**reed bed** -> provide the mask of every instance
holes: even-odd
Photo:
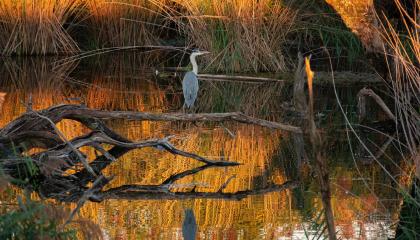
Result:
[[[64,25],[78,18],[79,11],[83,4],[82,0],[10,0],[2,0],[0,3],[0,50],[2,55],[27,55],[68,54],[78,52],[79,48],[76,42],[72,39]]]
[[[105,47],[147,45],[151,45],[158,44],[160,38],[168,28],[166,20],[170,10],[167,0],[85,0],[88,11],[90,15],[88,19],[88,24],[93,33],[93,44],[101,47]]]
[[[210,66],[213,70],[220,71],[239,72],[280,71],[285,70],[286,66],[283,47],[287,33],[290,31],[297,13],[280,2],[282,1],[264,0],[228,0],[224,1],[214,0],[173,0],[180,6],[181,16],[175,18],[181,31],[185,36],[189,45],[204,49],[212,52],[211,57]]]
[[[166,44],[181,43],[185,38],[187,45],[212,51],[211,69],[219,71],[241,72],[282,71],[286,69],[286,64],[284,46],[286,36],[293,24],[297,12],[277,1],[271,0],[231,0],[227,1],[207,0],[66,0],[59,1],[55,0],[5,0],[0,2],[0,50],[2,55],[44,55],[51,54],[58,55],[75,53],[80,51],[78,44],[83,44],[82,49],[93,49],[107,47],[155,45],[163,44],[162,38],[166,40]],[[73,38],[77,39],[78,43]]]

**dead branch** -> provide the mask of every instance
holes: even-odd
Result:
[[[200,80],[209,81],[227,81],[231,82],[252,83],[291,83],[294,79],[294,72],[285,72],[272,77],[241,76],[235,75],[226,75],[204,74],[199,74],[198,76]],[[383,83],[383,80],[380,75],[377,74],[346,71],[338,71],[334,73],[334,80],[337,84],[366,83]],[[317,84],[333,83],[333,79],[330,72],[321,71],[316,73]],[[159,70],[160,75],[164,77],[167,76],[174,76],[183,75],[188,69],[178,69],[165,68]]]
[[[87,160],[77,148],[73,146],[73,144],[69,142],[63,133],[56,127],[55,123],[48,118],[49,117],[44,116],[37,112],[33,111],[31,105],[28,106],[31,106],[27,108],[28,113],[29,112],[32,112],[38,116],[39,117],[49,122],[57,135],[62,139],[71,150],[71,151],[75,153],[80,161],[89,172],[94,176],[96,176],[96,174],[93,170],[89,165]]]
[[[262,194],[294,187],[296,183],[287,183],[262,189],[242,191],[234,193],[222,193],[232,178],[231,178],[215,193],[196,192],[195,187],[189,192],[174,192],[174,182],[188,176],[199,172],[211,167],[227,167],[240,165],[235,162],[225,161],[222,155],[219,160],[208,159],[194,153],[186,152],[175,147],[169,142],[170,137],[140,141],[135,142],[125,138],[107,127],[102,120],[107,119],[121,119],[157,121],[235,121],[250,124],[254,124],[274,129],[281,129],[301,133],[300,128],[283,124],[250,117],[239,113],[192,114],[172,113],[155,114],[151,113],[120,111],[106,111],[90,109],[80,105],[58,105],[36,112],[31,110],[13,121],[0,130],[0,164],[9,176],[16,179],[23,178],[29,180],[17,185],[23,187],[32,186],[41,196],[67,202],[79,202],[75,212],[88,200],[93,201],[100,201],[111,198],[135,198],[136,194],[142,198],[161,198],[165,199],[188,198],[208,198],[241,199],[249,195]],[[100,190],[111,180],[103,177],[102,171],[113,162],[133,149],[140,149],[147,147],[151,147],[166,151],[173,154],[193,159],[205,164],[202,166],[176,174],[163,181],[161,185],[126,185],[105,191]],[[64,119],[71,119],[79,122],[91,130],[89,133],[68,140],[58,129],[55,124]],[[87,158],[79,148],[92,147],[102,154],[89,162]],[[46,150],[30,155],[30,149],[42,147]],[[18,146],[20,150],[13,153],[5,151],[14,147]],[[111,145],[111,150],[105,150],[104,144]],[[76,172],[70,175],[65,172],[70,169]],[[91,188],[89,183],[93,183]]]
[[[256,82],[260,83],[269,82],[284,82],[285,80],[276,79],[272,78],[261,77],[247,76],[227,75],[204,74],[203,74],[199,74],[198,77],[202,80],[209,80],[213,79],[218,80],[234,80],[246,82]]]
[[[302,55],[299,51],[298,58],[298,63],[294,78],[293,93],[293,103],[295,110],[302,114],[304,114],[307,110],[307,103],[306,96],[304,90],[305,84],[306,82],[305,77],[304,60]]]
[[[237,176],[235,175],[234,175],[229,178],[228,179],[219,189],[217,192],[223,192],[223,191],[228,185],[231,181],[232,180]]]
[[[258,125],[264,127],[288,131],[298,133],[303,131],[298,127],[251,117],[238,112],[224,113],[203,113],[195,114],[173,113],[151,113],[143,112],[121,111],[109,111],[90,109],[84,106],[78,105],[72,105],[57,105],[41,111],[39,113],[48,118],[55,123],[59,122],[63,119],[71,119],[85,123],[88,119],[92,125],[93,119],[122,119],[142,121],[209,121],[213,122],[234,121],[242,123]],[[41,119],[32,113],[26,113],[9,124],[0,130],[0,136],[8,136],[14,133],[20,129],[26,129],[39,130],[48,128],[48,125]],[[88,127],[93,128],[94,126],[87,125]]]
[[[382,99],[382,98],[377,95],[372,89],[364,88],[362,89],[361,89],[357,95],[358,103],[358,107],[359,121],[362,121],[366,116],[366,99],[367,97],[371,97],[381,108],[389,118],[395,121],[396,119],[395,115],[392,112],[385,103]]]

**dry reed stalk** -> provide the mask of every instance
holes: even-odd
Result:
[[[5,55],[27,55],[68,54],[78,52],[79,50],[77,43],[73,40],[64,27],[64,24],[79,17],[80,11],[78,11],[83,4],[80,0],[17,0],[2,0],[0,3],[0,54]]]
[[[420,0],[415,0],[413,8],[413,12],[408,12],[409,10],[404,7],[400,0],[395,0],[395,3],[401,15],[401,20],[404,27],[404,35],[401,34],[387,18],[381,24],[382,36],[387,46],[386,52],[391,60],[388,62],[390,73],[390,84],[392,87],[395,104],[395,114],[398,122],[401,126],[400,136],[406,140],[410,152],[415,156],[419,154],[418,145],[420,141],[420,115],[419,111],[420,101],[420,18]]]
[[[159,37],[166,28],[166,18],[171,10],[167,0],[116,0],[86,0],[86,5],[90,14],[89,21],[95,38],[94,41],[101,46],[113,47],[118,46],[155,45],[159,42]]]
[[[257,72],[262,71],[284,71],[286,67],[282,45],[285,41],[285,37],[290,30],[293,24],[296,12],[285,6],[277,1],[267,0],[229,0],[225,1],[213,0],[172,0],[183,7],[182,17],[175,18],[179,25],[181,30],[185,33],[189,44],[212,52],[211,68],[220,71],[242,72],[249,71]]]

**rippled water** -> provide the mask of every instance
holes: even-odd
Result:
[[[315,178],[304,169],[308,174],[301,177],[303,185],[296,189],[251,196],[239,201],[220,199],[189,199],[169,200],[149,199],[127,200],[118,199],[85,204],[80,212],[80,216],[99,223],[108,239],[181,239],[186,228],[196,225],[197,239],[304,239],[318,235],[316,220],[321,212],[321,200]],[[25,111],[24,103],[31,97],[34,109],[42,109],[59,103],[85,103],[88,107],[110,110],[124,110],[162,112],[178,112],[183,102],[180,78],[158,78],[153,75],[155,69],[143,64],[148,61],[134,57],[123,58],[115,56],[97,60],[61,66],[54,64],[55,59],[8,60],[0,64],[0,105],[1,109],[0,126],[4,126]],[[231,192],[264,188],[274,183],[279,184],[298,178],[296,149],[300,147],[295,145],[291,133],[266,129],[260,127],[235,123],[215,124],[211,123],[141,122],[117,120],[107,122],[108,126],[132,140],[140,140],[174,135],[172,142],[178,148],[215,159],[222,157],[241,163],[240,167],[210,168],[176,182],[173,190],[189,191],[195,186],[196,191],[216,192],[228,179],[232,178],[224,191]],[[332,190],[332,202],[337,228],[341,237],[352,239],[384,239],[393,234],[391,226],[398,217],[400,201],[390,177],[385,175],[379,164],[366,158],[352,135],[347,133],[331,88],[318,87],[316,92],[317,120],[322,127],[323,137],[328,143],[328,159]],[[197,112],[238,111],[271,120],[282,121],[288,116],[281,103],[290,100],[290,87],[279,84],[266,84],[201,81]],[[117,187],[126,184],[157,184],[174,174],[200,166],[196,161],[151,148],[132,151],[107,168],[105,175],[116,175],[107,188]],[[344,107],[353,121],[356,117],[354,113],[358,87],[343,86],[337,89]],[[58,126],[70,138],[86,133],[87,129],[72,121],[63,121]],[[387,168],[399,163],[394,150],[390,146],[378,160]],[[388,140],[385,136],[372,133],[365,133],[375,151]],[[372,109],[371,114],[380,118],[381,114]],[[390,171],[391,175],[397,176],[399,171]],[[93,157],[94,153],[87,149],[88,156]],[[401,166],[402,171],[409,166]]]

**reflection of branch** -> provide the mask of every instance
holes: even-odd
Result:
[[[217,192],[198,192],[194,191],[190,192],[162,192],[160,186],[156,186],[156,189],[152,191],[146,191],[126,190],[122,187],[110,189],[106,191],[100,192],[96,194],[95,198],[101,201],[109,199],[141,200],[147,199],[150,200],[166,200],[189,199],[213,199],[236,200],[240,200],[253,195],[259,195],[274,192],[280,192],[287,189],[292,189],[297,187],[298,183],[294,181],[289,181],[279,185],[275,185],[268,187],[260,189],[239,191],[231,193]],[[129,189],[133,189],[132,185]]]
[[[102,189],[112,178],[108,179],[102,175],[101,175],[94,181],[91,188],[84,192],[82,196],[79,199],[76,207],[71,213],[69,217],[65,223],[64,226],[71,222],[73,218],[75,215],[88,199],[92,196],[94,192]]]
[[[176,181],[187,176],[195,174],[206,169],[214,166],[215,165],[210,165],[206,164],[206,165],[201,166],[193,169],[187,170],[178,174],[173,175],[168,178],[164,181],[163,180],[162,185],[167,185],[172,184]]]
[[[48,178],[44,185],[40,188],[44,195],[52,197],[67,202],[72,202],[85,195],[86,185],[90,182],[98,180],[85,169],[84,169],[67,177],[72,177],[72,179],[66,179],[66,177],[58,176]],[[179,173],[171,176],[165,180],[159,185],[124,185],[114,189],[114,191],[123,192],[129,191],[148,192],[163,192],[170,193],[170,188],[174,182],[187,176],[192,175],[211,167],[217,167],[234,166],[239,164],[234,162],[214,161],[206,160],[206,164],[202,166]],[[101,171],[114,161],[112,158],[102,155],[90,164],[92,168],[96,172],[101,173]],[[116,146],[107,152],[107,153],[115,158],[118,158],[134,148]],[[90,194],[90,201],[102,201],[94,194]],[[96,189],[97,193],[101,189]]]
[[[231,181],[232,180],[237,176],[235,175],[232,176],[221,186],[217,192],[223,192],[223,191]]]
[[[170,138],[157,139],[153,139],[144,141],[136,142],[121,142],[112,138],[101,132],[94,131],[90,133],[81,137],[78,137],[72,140],[70,144],[70,148],[68,144],[61,148],[54,151],[50,149],[40,154],[48,154],[61,155],[73,151],[76,149],[86,146],[93,146],[100,151],[102,151],[101,147],[94,146],[100,144],[108,144],[125,148],[130,149],[138,149],[148,147],[160,147],[165,150],[173,154],[178,155],[196,160],[210,165],[227,166],[235,166],[240,164],[235,162],[219,161],[210,160],[193,153],[188,152],[180,150],[173,146],[168,140]],[[116,159],[110,154],[104,154],[109,159]]]

